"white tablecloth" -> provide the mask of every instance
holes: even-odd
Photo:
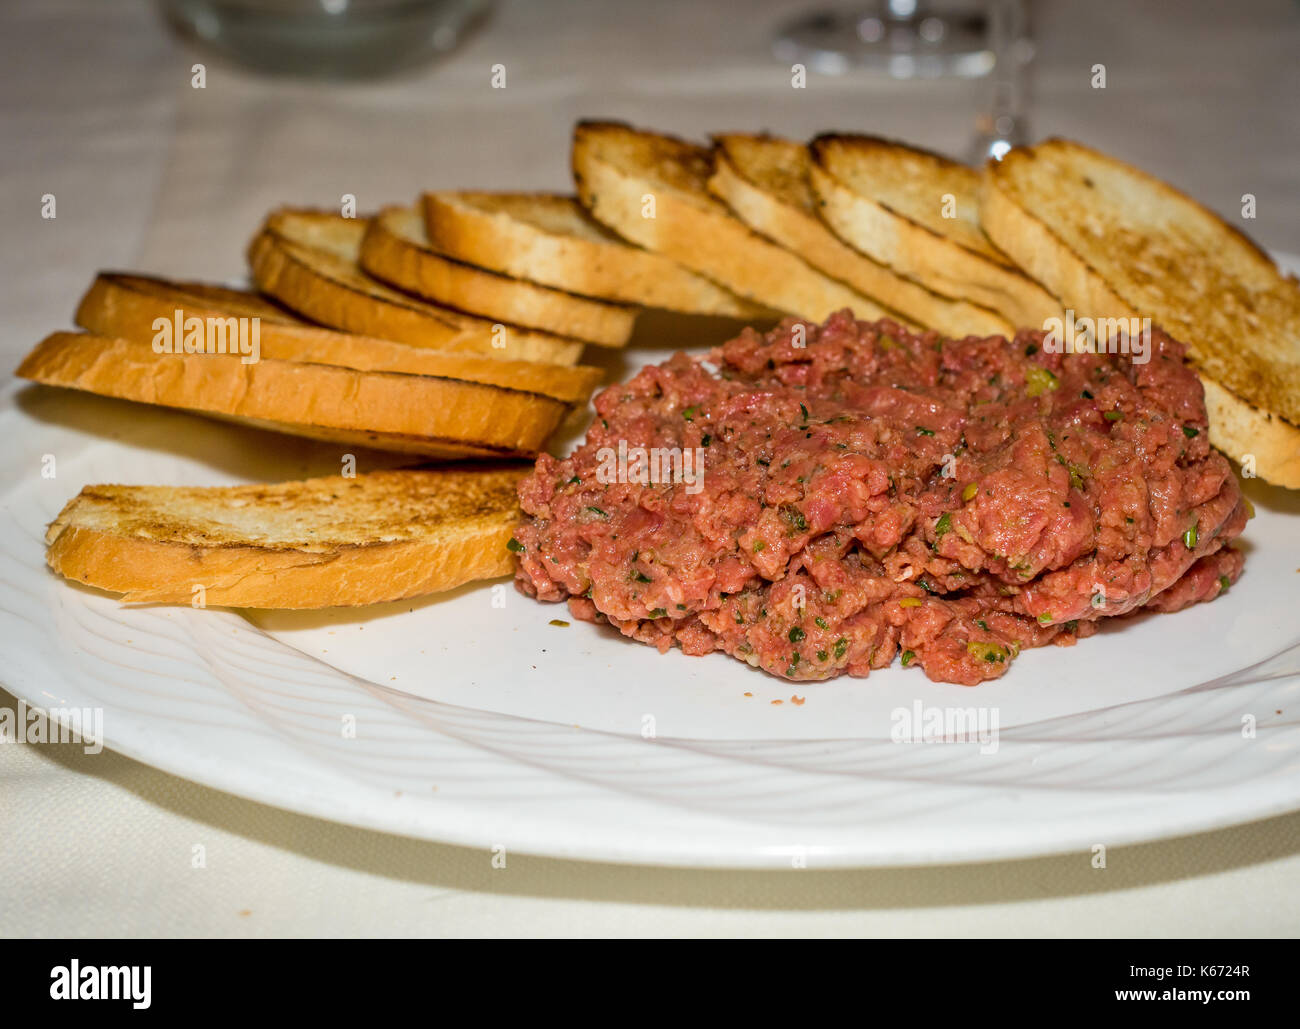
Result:
[[[413,197],[423,187],[564,188],[569,128],[578,116],[612,116],[685,134],[764,129],[801,136],[828,129],[876,131],[960,155],[970,136],[978,86],[955,81],[893,82],[862,74],[811,78],[801,91],[766,49],[773,24],[806,2],[505,2],[486,27],[445,63],[377,84],[338,86],[258,78],[188,50],[163,31],[150,4],[93,0],[25,0],[0,7],[0,188],[5,244],[0,255],[1,357],[8,368],[46,331],[68,324],[73,305],[98,268],[133,268],[223,280],[243,274],[242,246],[266,209],[286,201],[334,206],[348,192],[365,208]],[[489,852],[420,843],[280,812],[177,779],[110,752],[88,757],[76,746],[0,746],[0,935],[653,934],[1295,935],[1300,925],[1300,814],[1180,840],[1110,851],[1105,871],[1092,869],[1088,854],[963,867],[874,871],[706,872],[591,865],[515,856],[495,870]],[[1033,3],[1039,56],[1032,78],[1034,132],[1078,137],[1156,171],[1226,215],[1239,214],[1241,194],[1257,196],[1256,238],[1267,246],[1299,253],[1300,5],[1291,2],[1167,5]],[[207,62],[207,89],[191,89],[191,64]],[[40,197],[56,194],[58,219],[40,218]],[[507,66],[507,89],[490,88],[491,65]],[[1107,89],[1090,88],[1091,67],[1107,65]],[[191,868],[193,845],[205,845],[206,869]]]

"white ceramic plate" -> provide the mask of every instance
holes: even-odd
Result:
[[[1178,614],[1130,619],[1070,648],[1025,652],[1004,679],[972,689],[930,683],[916,668],[796,687],[721,656],[663,655],[588,623],[551,626],[567,609],[529,601],[504,580],[421,601],[345,612],[240,614],[184,608],[125,608],[109,596],[62,582],[43,566],[42,528],[85,483],[223,484],[338,472],[340,453],[327,446],[72,392],[14,386],[1,416],[5,491],[0,512],[0,677],[11,692],[36,707],[101,707],[107,746],[177,775],[287,809],[421,838],[565,857],[702,866],[850,866],[986,860],[1119,844],[1228,825],[1300,807],[1300,495],[1248,482],[1258,513],[1243,538],[1249,554],[1243,578],[1225,597]],[[922,718],[968,711],[997,737],[941,742],[894,742],[918,704]],[[637,360],[660,361],[665,349],[637,351]],[[360,454],[361,471],[385,458]],[[55,478],[41,475],[53,454]]]

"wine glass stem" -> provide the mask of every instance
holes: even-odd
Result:
[[[1021,142],[1025,132],[1025,63],[1020,52],[1021,41],[1026,37],[1026,0],[990,0],[990,47],[994,53],[995,61],[990,80],[986,131],[1013,142]]]

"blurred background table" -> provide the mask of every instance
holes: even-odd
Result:
[[[868,72],[809,77],[801,90],[769,49],[777,25],[815,3],[783,1],[608,3],[597,0],[508,0],[450,57],[378,82],[339,84],[255,76],[178,42],[144,0],[14,0],[0,9],[0,183],[5,245],[0,253],[0,356],[8,368],[50,328],[68,324],[74,303],[98,268],[127,268],[225,280],[243,275],[243,245],[267,208],[283,203],[335,206],[349,192],[363,209],[413,197],[421,188],[566,189],[569,128],[578,117],[607,116],[687,135],[762,129],[802,137],[829,129],[885,134],[960,156],[972,137],[981,91],[978,79],[892,80]],[[1300,814],[1200,836],[1111,851],[1105,870],[1092,870],[1088,854],[966,867],[879,871],[703,872],[591,865],[516,856],[494,871],[487,852],[415,842],[287,814],[179,780],[110,752],[88,757],[74,746],[0,746],[0,935],[642,934],[1295,935],[1300,928]],[[1257,197],[1252,234],[1265,246],[1300,254],[1300,5],[1284,0],[1165,4],[1032,2],[1037,57],[1030,73],[1030,131],[1074,137],[1154,171],[1237,222],[1243,193]],[[206,89],[191,88],[192,64],[206,63]],[[40,200],[56,195],[58,219],[41,219]],[[191,847],[205,845],[207,869],[191,869]],[[1091,87],[1093,65],[1106,65],[1106,89]],[[491,88],[493,65],[506,67],[506,89]]]

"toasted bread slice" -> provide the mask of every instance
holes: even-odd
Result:
[[[41,342],[25,359],[15,374],[37,382],[231,419],[242,420],[297,435],[437,457],[533,455],[540,451],[567,411],[567,405],[554,397],[449,377],[360,370],[336,365],[269,359],[248,363],[237,353],[156,353],[149,342],[58,331]]]
[[[1067,140],[1055,139],[1009,152],[1001,163],[991,167],[980,216],[994,242],[1061,297],[1078,318],[1147,318],[1187,345],[1205,387],[1212,443],[1236,459],[1253,454],[1258,475],[1273,483],[1300,489],[1300,286],[1247,237],[1207,209],[1166,184],[1118,160]]]
[[[422,199],[427,236],[432,245],[452,257],[507,275],[583,295],[684,313],[758,320],[770,313],[662,255],[630,245],[590,217],[574,197],[556,194],[446,191],[426,193]]]
[[[571,365],[578,361],[582,343],[512,325],[500,325],[426,302],[394,290],[364,273],[359,266],[360,250],[369,219],[347,219],[329,212],[284,209],[271,213],[250,245],[248,255],[256,288],[308,320],[337,329],[440,350]]]
[[[273,359],[337,365],[367,371],[389,371],[465,380],[550,396],[572,404],[584,404],[604,374],[599,368],[493,358],[476,354],[438,351],[380,339],[328,330],[299,320],[255,294],[201,283],[181,282],[124,273],[100,273],[83,298],[76,313],[76,323],[93,334],[153,342],[158,318],[174,325],[177,316],[206,320],[242,316],[260,319],[260,356]]]
[[[124,602],[179,604],[215,607],[308,609],[378,603],[448,590],[467,582],[509,574],[514,560],[506,545],[519,518],[515,485],[528,466],[495,464],[489,467],[386,471],[265,485],[206,488],[104,485],[88,486],[67,504],[46,532],[47,563],[63,577],[122,595]]]
[[[880,263],[942,295],[993,309],[1017,327],[1042,328],[1046,320],[1062,314],[1056,298],[1019,270],[988,241],[978,222],[980,172],[928,151],[869,136],[824,135],[812,140],[810,178],[824,220],[841,239]]]
[[[637,309],[553,289],[523,279],[506,276],[450,257],[429,244],[420,210],[388,206],[372,219],[362,243],[360,260],[363,270],[388,284],[431,301],[500,322],[506,322],[606,346],[623,346],[632,333]]]
[[[804,143],[763,135],[727,134],[715,136],[714,171],[708,183],[710,191],[728,204],[733,213],[753,229],[794,252],[816,268],[899,313],[902,320],[958,338],[968,335],[1009,335],[1013,329],[1009,322],[989,309],[936,294],[849,247],[833,234],[818,216],[816,200],[809,182],[810,155]]]
[[[874,319],[890,316],[880,305],[819,272],[795,254],[759,236],[738,219],[706,187],[713,168],[709,149],[676,138],[636,129],[621,123],[585,121],[575,127],[572,161],[579,199],[594,217],[630,241],[679,262],[753,302],[818,322],[843,308],[851,308],[859,318]]]

